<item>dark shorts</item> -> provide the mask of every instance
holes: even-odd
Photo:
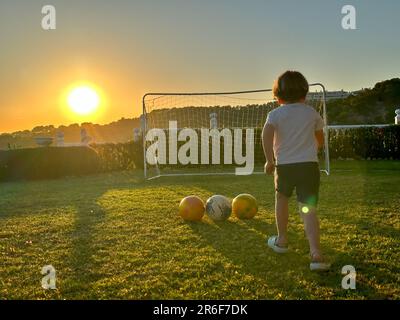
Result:
[[[275,175],[275,187],[276,191],[289,198],[292,194],[295,187],[296,189],[297,201],[312,206],[316,206],[318,202],[320,179],[320,172],[318,162],[305,162],[303,163],[285,164],[276,166]]]

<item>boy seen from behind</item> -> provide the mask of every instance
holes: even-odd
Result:
[[[285,71],[274,83],[273,92],[280,106],[269,113],[262,134],[263,147],[266,159],[265,172],[270,175],[274,174],[276,195],[275,206],[276,223],[278,234],[269,238],[267,242],[269,247],[278,253],[286,253],[288,249],[288,238],[287,234],[288,220],[288,202],[295,188],[300,214],[303,220],[306,234],[309,242],[311,259],[310,270],[327,270],[330,266],[323,257],[320,246],[320,228],[316,208],[319,194],[320,174],[318,159],[318,149],[323,147],[324,139],[323,131],[324,127],[324,121],[315,109],[305,104],[309,88],[308,82],[302,74],[296,71]]]

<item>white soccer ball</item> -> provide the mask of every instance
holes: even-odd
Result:
[[[220,195],[214,195],[207,200],[206,205],[206,212],[207,214],[212,220],[217,221],[222,221],[228,219],[230,216],[232,211],[232,207],[231,202],[227,197]]]

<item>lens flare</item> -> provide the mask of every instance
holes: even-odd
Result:
[[[309,213],[310,209],[306,206],[303,206],[301,209],[302,213],[306,214]]]

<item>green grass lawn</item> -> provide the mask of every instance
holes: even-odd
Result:
[[[7,299],[201,299],[317,299],[400,298],[400,162],[343,161],[334,163],[332,176],[322,178],[319,212],[322,228],[322,243],[327,255],[333,263],[331,271],[321,274],[309,272],[308,246],[294,198],[291,203],[290,230],[290,253],[282,256],[274,253],[265,246],[266,237],[275,233],[273,179],[262,175],[246,177],[196,177],[162,178],[147,182],[141,181],[139,172],[121,172],[87,177],[48,181],[7,183],[0,184],[0,299]],[[231,197],[244,192],[253,194],[259,200],[259,213],[254,220],[240,221],[232,217],[224,223],[215,223],[206,218],[200,223],[185,223],[177,215],[177,207],[182,197],[194,194],[206,199],[213,194],[224,194]],[[57,290],[43,290],[41,286],[41,267],[52,264],[57,273]],[[341,286],[343,265],[353,265],[357,271],[357,290],[344,290]]]

